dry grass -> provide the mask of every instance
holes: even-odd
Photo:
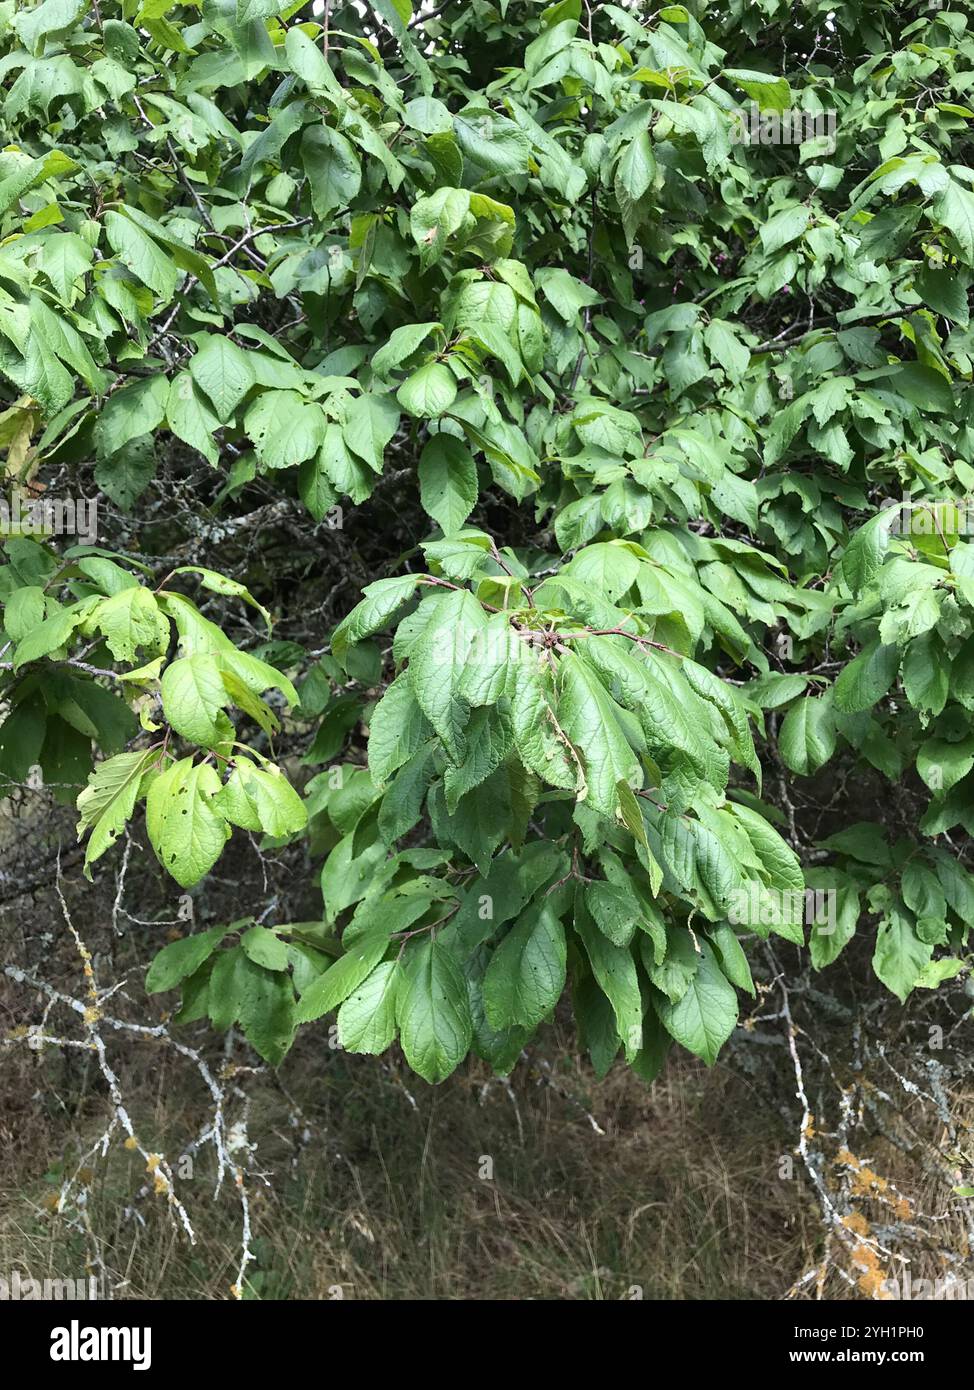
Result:
[[[506,1084],[475,1062],[433,1090],[385,1059],[355,1058],[329,1048],[327,1028],[305,1030],[278,1075],[250,1070],[254,1057],[239,1041],[227,1052],[203,1024],[185,1034],[227,1078],[234,1124],[247,1112],[254,1254],[244,1296],[265,1298],[450,1299],[779,1299],[822,1262],[826,1244],[820,1210],[795,1149],[802,1114],[780,1020],[741,1030],[712,1072],[675,1049],[661,1078],[649,1088],[620,1066],[601,1083],[575,1055],[575,1035],[560,1023],[549,1026]],[[142,1159],[115,1139],[106,1156],[90,1163],[77,1199],[54,1211],[61,1185],[105,1128],[111,1112],[102,1077],[89,1051],[51,1047],[38,1054],[21,1045],[0,1048],[0,1277],[82,1278],[93,1255],[103,1260],[105,1289],[115,1297],[226,1299],[238,1275],[242,1210],[232,1189],[213,1201],[212,1151],[176,1180],[198,1236],[195,1246],[174,1232],[164,1198],[155,1196]],[[949,1182],[970,1183],[974,1110],[970,1072],[955,1071],[948,1101],[955,1135],[949,1138],[936,1108],[900,1090],[874,1058],[870,1075],[905,1100],[900,1115],[863,1108],[855,1152],[933,1220],[934,1240],[910,1248],[914,1278],[936,1278],[938,1245],[958,1264],[968,1261],[970,1220]],[[206,1123],[210,1099],[193,1065],[166,1046],[108,1032],[112,1061],[142,1146],[174,1160]],[[846,1002],[825,1008],[818,992],[807,991],[800,1042],[831,1192],[850,1176],[836,1162],[838,1101],[853,1088],[872,1085],[849,1051],[858,971],[829,979]],[[85,940],[102,943],[100,969],[125,985],[115,999],[121,1017],[161,1018],[162,1003],[146,1004],[139,981],[149,946],[140,933],[110,937],[110,895],[80,918]],[[12,961],[39,959],[44,978],[71,993],[78,991],[78,952],[63,930],[41,938],[29,915],[11,914],[3,948]],[[866,1025],[923,1078],[937,1056],[923,1048],[923,1000],[910,1011],[868,1016]],[[41,1017],[43,998],[0,976],[0,1038]],[[856,1284],[832,1270],[822,1284],[803,1283],[799,1297],[860,1297]],[[889,1208],[866,1193],[842,1204],[882,1232]],[[764,1016],[778,1008],[774,990],[752,1007]],[[165,915],[165,903],[145,902],[145,915]]]
[[[269,1077],[251,1078],[252,1135],[267,1186],[253,1185],[256,1264],[251,1265],[249,1296],[380,1299],[761,1299],[781,1297],[803,1269],[820,1232],[801,1179],[779,1178],[782,1138],[741,1077],[721,1066],[710,1074],[691,1062],[677,1063],[650,1089],[621,1069],[598,1085],[584,1065],[566,1061],[555,1075],[542,1066],[517,1070],[509,1087],[474,1068],[435,1091],[378,1062],[319,1051],[302,1049],[280,1074],[284,1090]],[[144,1178],[138,1157],[117,1146],[92,1171],[85,1204],[117,1297],[227,1298],[239,1255],[240,1215],[233,1193],[211,1201],[212,1175],[201,1167],[180,1187],[200,1236],[194,1248],[173,1233],[162,1201],[152,1196],[131,1204]],[[103,1102],[94,1085],[77,1115],[67,1113],[82,1076],[52,1055],[21,1076],[19,1119],[6,1110],[6,1163],[0,1198],[0,1267],[37,1278],[83,1275],[87,1246],[72,1209],[58,1216],[46,1205],[80,1150],[65,1134],[95,1138],[104,1122]],[[126,1084],[141,1135],[173,1154],[200,1124],[202,1098],[167,1057],[127,1061]],[[548,1033],[546,1055],[559,1056],[558,1039]]]

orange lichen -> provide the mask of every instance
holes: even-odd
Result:
[[[864,1216],[859,1211],[852,1211],[842,1218],[842,1224],[857,1234],[865,1236],[869,1233],[870,1227]]]
[[[880,1268],[863,1273],[857,1281],[858,1286],[866,1296],[873,1299],[882,1300],[889,1298],[890,1294],[884,1287],[886,1281],[884,1271]]]

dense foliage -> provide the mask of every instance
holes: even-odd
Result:
[[[7,539],[0,574],[0,771],[11,794],[36,771],[77,807],[91,875],[144,802],[145,830],[165,871],[189,889],[215,866],[234,828],[262,836],[262,854],[303,842],[308,876],[321,874],[322,920],[220,925],[168,944],[150,969],[149,991],[182,988],[181,1020],[240,1025],[262,1056],[277,1064],[299,1026],[335,1012],[344,1048],[381,1053],[398,1038],[409,1064],[430,1082],[449,1076],[471,1049],[504,1073],[569,985],[580,1037],[601,1074],[618,1054],[651,1079],[673,1039],[711,1063],[736,1024],[753,942],[774,933],[827,967],[858,932],[874,938],[874,973],[900,998],[963,972],[974,887],[962,860],[974,819],[974,561],[963,498],[974,489],[974,402],[968,290],[974,265],[974,170],[968,167],[974,44],[964,7],[759,0],[664,6],[464,0],[414,12],[408,1],[280,7],[275,0],[45,0],[34,6],[0,0],[4,142],[0,160],[0,429],[9,480],[38,498],[99,493],[132,519],[129,545],[113,548],[33,534]],[[303,533],[323,548],[360,511],[382,540],[379,492],[393,475],[427,518],[418,545],[389,534],[383,566],[319,652],[272,639],[240,614],[270,621],[267,570],[244,583],[207,566],[166,563],[157,504],[245,520],[252,488],[300,501]],[[839,774],[852,792],[864,776],[888,786],[812,845],[796,823],[790,787]],[[274,749],[293,736],[313,778]],[[831,908],[808,924],[806,882]],[[783,139],[798,112],[804,139]]]

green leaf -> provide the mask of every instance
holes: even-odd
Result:
[[[161,692],[165,717],[173,729],[194,743],[208,747],[221,743],[226,735],[225,725],[219,717],[221,710],[231,701],[224,683],[222,669],[216,656],[206,653],[196,653],[169,663],[162,677]]]
[[[614,1013],[608,999],[591,976],[586,975],[573,982],[572,997],[573,1009],[580,1045],[588,1051],[597,1077],[602,1080],[610,1069],[617,1056],[620,1045]]]
[[[212,1025],[219,1031],[224,1031],[239,1019],[245,998],[257,976],[258,967],[252,965],[240,947],[236,945],[218,955],[210,975],[210,984],[207,994],[207,1009]]]
[[[174,569],[173,574],[191,573],[198,576],[202,587],[213,593],[240,599],[256,610],[263,617],[269,633],[272,626],[270,614],[266,608],[256,600],[245,585],[224,575],[199,565],[184,565]]]
[[[420,457],[418,471],[422,506],[448,536],[460,530],[476,503],[478,495],[477,469],[472,456],[464,444],[452,435],[441,433],[431,436]]]
[[[882,828],[873,822],[859,822],[820,841],[820,847],[848,855],[860,863],[873,865],[882,868],[890,868],[894,862]]]
[[[190,358],[189,369],[191,377],[211,402],[219,422],[226,422],[255,382],[256,377],[248,355],[229,338],[217,335],[208,334],[201,337],[198,351]]]
[[[291,1045],[295,1029],[295,1011],[293,987],[288,973],[265,970],[243,956],[243,972],[247,981],[241,997],[238,1016],[246,1038],[264,1060],[274,1067],[279,1066]]]
[[[575,792],[581,776],[578,759],[555,713],[556,697],[553,681],[547,669],[543,668],[535,654],[516,638],[518,646],[518,660],[513,677],[512,723],[516,749],[525,766],[552,785]],[[469,680],[461,680],[461,691],[468,688]]]
[[[215,951],[228,931],[228,927],[218,926],[208,930],[173,942],[165,947],[154,957],[146,976],[146,989],[149,994],[164,992],[174,988],[198,969]]]
[[[151,751],[120,753],[98,764],[88,777],[88,784],[78,797],[77,806],[80,818],[77,828],[79,840],[88,829],[92,832],[87,846],[84,864],[85,876],[90,878],[90,865],[111,848],[133,814],[143,776],[157,756]]]
[[[511,748],[512,732],[507,717],[492,709],[482,708],[474,711],[466,732],[464,760],[457,767],[447,766],[444,772],[444,786],[447,809],[451,815],[455,812],[460,798],[486,781],[503,762]]]
[[[640,949],[646,972],[654,986],[659,990],[673,1003],[679,1003],[698,969],[701,957],[698,953],[695,938],[688,930],[679,925],[671,924],[666,929],[664,954],[660,958],[656,941],[649,939],[640,939]]]
[[[415,593],[419,580],[419,576],[408,574],[377,581],[365,587],[363,600],[351,610],[334,631],[332,638],[332,654],[340,661],[344,659],[349,647],[383,629]]]
[[[943,191],[933,204],[934,216],[952,235],[960,251],[961,256],[967,265],[974,265],[974,193],[956,180],[951,178],[946,181]]]
[[[143,650],[150,654],[161,654],[166,651],[170,638],[170,624],[161,610],[154,594],[140,585],[132,585],[111,595],[98,605],[91,617],[102,633],[113,656],[121,662],[136,663],[138,651]]]
[[[869,709],[885,695],[894,681],[899,668],[900,654],[896,645],[884,646],[876,639],[840,672],[835,685],[835,704],[841,710],[848,712],[857,712]]]
[[[566,323],[572,324],[577,321],[582,310],[599,303],[602,297],[594,290],[561,268],[543,272],[536,277],[546,298],[555,310]]]
[[[974,735],[970,735],[959,742],[954,743],[938,738],[927,739],[918,749],[916,759],[917,771],[927,786],[936,792],[947,791],[963,779],[974,767]]]
[[[183,888],[191,887],[207,873],[219,857],[231,832],[225,820],[210,806],[220,787],[219,777],[211,765],[204,763],[194,764],[192,758],[184,758],[174,763],[157,777],[149,788],[146,806],[146,824],[150,840],[163,866]]]
[[[420,745],[432,736],[433,731],[413,693],[408,672],[402,672],[389,687],[373,711],[369,726],[368,758],[370,771],[377,784],[382,783],[417,751]]]
[[[269,390],[261,393],[247,411],[244,424],[247,433],[254,443],[260,461],[270,470],[294,466],[313,456],[325,441],[326,418],[320,406],[304,400],[297,392],[289,390]]]
[[[402,406],[409,414],[422,418],[437,418],[450,408],[457,396],[457,384],[452,372],[444,363],[432,362],[422,367],[406,379],[397,391],[397,398]]]
[[[467,218],[470,205],[470,193],[464,189],[446,187],[438,189],[431,197],[419,199],[413,206],[410,216],[411,234],[420,251],[421,268],[425,270],[438,261],[446,250],[449,238],[462,227]]]
[[[41,248],[40,265],[62,302],[70,306],[78,296],[78,281],[91,269],[93,258],[92,248],[82,237],[70,232],[59,232],[51,235],[45,240]],[[3,204],[3,196],[0,192],[0,208]]]
[[[615,945],[597,930],[586,912],[576,913],[576,930],[581,937],[596,980],[612,1006],[619,1036],[625,1049],[627,1059],[632,1060],[642,1046],[643,1038],[642,1025],[643,1007],[634,957],[628,949]]]
[[[84,613],[76,609],[60,609],[30,631],[17,644],[13,659],[13,667],[15,671],[28,664],[50,655],[66,644],[84,617]]]
[[[792,104],[792,94],[788,82],[783,78],[748,69],[726,68],[722,75],[740,88],[762,110],[787,111]]]
[[[811,870],[805,875],[809,888],[834,894],[834,909],[830,904],[827,912],[817,914],[821,919],[810,925],[809,946],[813,966],[820,970],[833,962],[856,933],[861,909],[859,893],[854,881],[844,875],[837,875],[834,870]]]
[[[441,1082],[452,1073],[467,1054],[472,1040],[472,1022],[465,980],[450,951],[438,939],[424,942],[412,951],[407,959],[405,975],[398,992],[396,1008],[401,1044],[408,1063],[419,1075],[432,1084]]]
[[[773,215],[760,227],[759,231],[762,247],[766,255],[771,255],[803,235],[809,223],[809,209],[803,205],[797,204]],[[816,417],[821,425],[826,421],[817,415],[820,407],[816,406]],[[834,409],[828,413],[834,413]]]
[[[32,8],[20,11],[14,20],[14,25],[22,41],[29,50],[36,52],[43,47],[42,40],[67,31],[77,22],[85,8],[84,0],[43,0],[40,4]]]
[[[561,687],[558,713],[565,735],[581,755],[585,771],[588,801],[594,809],[607,816],[614,817],[618,803],[617,782],[624,781],[636,789],[642,785],[643,778],[639,763],[627,739],[620,721],[618,708],[596,675],[571,652],[562,657],[559,668]]]
[[[219,462],[219,450],[213,438],[220,425],[220,420],[195,384],[190,372],[183,372],[172,378],[166,408],[166,415],[170,429],[180,439],[201,454],[214,466]]]
[[[953,393],[949,382],[942,373],[921,363],[910,362],[889,369],[885,374],[889,389],[897,392],[912,404],[923,410],[946,414],[952,412],[954,405]],[[967,194],[970,199],[974,202],[974,194]]]
[[[527,908],[494,952],[484,978],[483,993],[486,1019],[493,1028],[502,1029],[518,1026],[532,1030],[553,1010],[564,989],[566,974],[566,944],[564,928],[546,901],[542,899],[541,904]]]
[[[885,513],[881,512],[856,532],[843,553],[841,562],[842,574],[856,597],[875,579],[882,565],[889,544],[890,528],[890,519]]]
[[[621,887],[599,881],[594,881],[585,886],[585,906],[603,934],[615,945],[623,948],[628,947],[633,938],[641,913],[641,906],[633,894]]]
[[[104,217],[104,225],[109,243],[123,265],[163,301],[171,301],[179,277],[177,269],[170,256],[143,230],[123,214],[109,210]]]
[[[459,681],[459,694],[466,703],[475,708],[496,704],[503,695],[512,693],[516,689],[526,650],[524,644],[514,631],[506,614],[502,612],[491,616],[477,637]]]
[[[389,931],[381,927],[362,935],[336,963],[328,968],[303,994],[298,1005],[296,1017],[299,1023],[313,1021],[337,1008],[366,980],[381,960],[390,944]]]
[[[323,123],[305,128],[301,143],[301,158],[310,184],[313,207],[318,217],[325,219],[338,210],[345,210],[358,194],[361,184],[361,168],[353,147],[343,135]]]
[[[921,971],[915,983],[915,988],[936,989],[947,980],[955,978],[969,968],[963,959],[947,956],[935,961],[929,962]],[[956,1188],[954,1190],[962,1195],[974,1196],[974,1188],[965,1190]]]
[[[710,935],[721,969],[731,984],[745,991],[754,997],[756,992],[747,958],[736,934],[727,923],[717,925]]]
[[[373,372],[380,377],[385,376],[390,369],[400,366],[409,357],[435,332],[442,332],[443,325],[436,321],[416,324],[408,324],[395,329],[384,346],[374,353],[371,364]]]
[[[527,171],[530,148],[526,135],[513,121],[496,115],[487,107],[477,107],[467,110],[454,118],[454,130],[463,155],[489,174],[514,174]]]
[[[288,945],[270,930],[255,924],[242,935],[240,944],[243,951],[254,963],[270,970],[281,971],[288,969],[289,960]]]
[[[219,295],[213,271],[208,261],[200,254],[187,246],[164,226],[139,209],[127,205],[124,209],[125,216],[158,242],[162,243],[177,266],[201,282],[206,289],[214,306],[219,310],[220,304]]]
[[[786,765],[793,771],[802,775],[812,775],[830,759],[835,749],[836,733],[831,702],[823,698],[808,697],[796,702],[787,713],[779,733],[779,748]]]
[[[307,809],[298,794],[277,768],[257,767],[245,760],[238,760],[228,780],[214,800],[213,806],[232,824],[254,832],[260,831],[275,838],[282,838],[300,832],[307,824]]]
[[[351,401],[346,408],[343,429],[344,441],[352,451],[367,462],[376,473],[382,473],[385,450],[395,434],[398,427],[400,416],[390,395],[382,393],[365,393]]]
[[[874,971],[883,984],[904,1003],[918,982],[921,973],[931,960],[934,947],[919,939],[907,915],[894,908],[879,924],[872,963]]]
[[[747,371],[751,358],[750,350],[741,342],[733,325],[719,318],[712,318],[704,331],[704,341],[714,361],[722,367],[732,381],[739,381]]]
[[[574,556],[564,572],[584,584],[603,593],[614,604],[631,588],[639,575],[640,569],[639,561],[628,546],[611,543],[600,543],[585,547]]]
[[[326,94],[344,102],[344,93],[321,50],[296,24],[287,30],[285,45],[286,56],[293,72],[304,81],[313,92]]]
[[[45,618],[46,606],[44,589],[38,585],[30,585],[14,591],[10,596],[3,611],[3,628],[7,637],[16,643],[40,626]]]
[[[156,377],[134,383],[121,389],[109,398],[99,416],[95,429],[95,441],[99,456],[109,460],[133,440],[156,430],[164,418],[168,402],[169,390],[164,378]]]
[[[451,760],[457,765],[463,761],[466,749],[467,707],[459,693],[461,680],[472,645],[487,623],[482,607],[467,590],[458,590],[447,594],[440,600],[428,625],[410,654],[408,670],[410,684],[417,703],[440,738]]]
[[[618,162],[615,172],[614,189],[628,243],[632,245],[635,240],[637,230],[645,215],[643,202],[655,180],[657,167],[652,145],[647,131],[640,131],[626,147]]]
[[[394,961],[381,962],[340,1006],[337,1017],[339,1039],[343,1048],[352,1053],[378,1054],[385,1051],[392,1043],[396,1029],[396,1005],[401,976],[399,965]]]
[[[714,1065],[720,1049],[733,1031],[738,1019],[737,993],[719,968],[712,950],[706,942],[701,942],[701,957],[697,970],[679,1001],[675,1003],[662,997],[656,1003],[656,1011],[667,1032],[679,1043],[710,1066]]]

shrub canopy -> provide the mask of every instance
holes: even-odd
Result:
[[[464,0],[414,12],[408,0],[282,8],[273,0],[1,2],[4,149],[0,158],[0,423],[10,483],[45,499],[97,491],[130,519],[127,545],[67,544],[41,533],[8,537],[0,570],[0,771],[10,791],[39,769],[78,808],[90,875],[144,804],[145,829],[165,871],[188,890],[215,866],[234,830],[260,836],[269,852],[306,843],[306,873],[321,875],[321,921],[219,926],[167,945],[149,971],[149,990],[183,989],[182,1019],[241,1025],[262,1056],[279,1063],[299,1026],[336,1011],[342,1046],[380,1053],[398,1039],[412,1068],[436,1083],[473,1051],[505,1073],[569,986],[580,1037],[601,1074],[618,1054],[651,1079],[673,1039],[711,1064],[736,1023],[753,938],[782,937],[827,967],[857,932],[874,937],[874,972],[900,999],[961,972],[974,895],[961,850],[974,816],[974,549],[966,538],[974,421],[968,291],[974,262],[974,171],[968,167],[974,46],[964,10],[755,0],[664,6]],[[313,553],[360,513],[378,535],[390,525],[381,492],[393,483],[423,518],[415,545],[390,534],[383,566],[319,653],[268,639],[273,580],[223,574],[216,540],[204,566],[172,564],[152,528],[190,507],[195,488],[232,529],[257,486],[301,506],[296,542]],[[852,822],[796,823],[794,796],[841,779],[881,788]],[[805,884],[830,898],[809,929]]]

